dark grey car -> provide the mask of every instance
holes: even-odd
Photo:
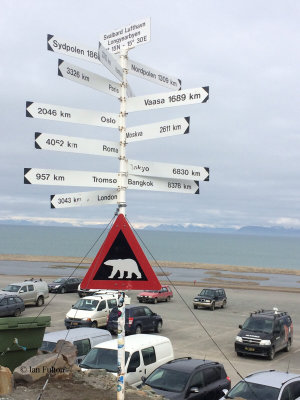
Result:
[[[20,316],[21,312],[25,311],[25,306],[23,301],[19,296],[13,295],[0,295],[0,317],[13,316]]]

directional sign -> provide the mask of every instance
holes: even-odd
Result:
[[[98,50],[99,60],[115,77],[121,81],[123,80],[123,75],[122,68],[119,62],[119,60],[106,50],[104,45],[100,42],[99,41],[99,46]]]
[[[100,112],[92,110],[79,109],[62,106],[41,103],[26,101],[26,117],[45,119],[49,120],[75,123],[91,125],[102,126],[113,128],[118,128],[119,124],[119,115],[117,114]]]
[[[136,22],[121,28],[105,34],[100,37],[100,42],[112,53],[117,53],[120,51],[121,47],[128,48],[134,47],[138,45],[146,43],[150,41],[150,18],[146,18],[146,19]]]
[[[79,67],[71,64],[58,58],[58,75],[65,78],[70,80],[84,85],[94,89],[111,95],[115,97],[119,98],[121,94],[121,85],[113,81],[107,79],[101,76]]]
[[[39,149],[57,151],[97,155],[106,156],[119,157],[120,145],[116,142],[104,141],[82,138],[65,136],[46,133],[35,132],[35,148]]]
[[[90,206],[112,204],[117,204],[118,200],[118,190],[103,190],[101,191],[71,193],[59,194],[51,195],[51,208],[64,208],[75,207]]]
[[[128,73],[147,80],[165,87],[175,90],[181,90],[181,80],[147,66],[138,62],[128,59]]]
[[[148,261],[124,216],[125,215],[119,214],[100,249],[92,263],[81,284],[81,289],[95,289],[142,290],[148,289],[159,290],[161,286],[151,266]]]
[[[175,135],[185,134],[189,133],[190,117],[179,118],[155,123],[131,127],[126,130],[126,141],[131,142],[143,140],[167,137]]]
[[[116,173],[99,172],[83,171],[61,170],[56,170],[32,168],[24,168],[24,183],[27,184],[52,185],[67,186],[98,187],[117,188],[118,184],[118,174]]]
[[[205,167],[191,166],[175,164],[171,164],[155,162],[132,160],[128,160],[128,173],[136,175],[145,176],[179,179],[188,180],[195,179],[203,181],[209,181],[209,168]]]
[[[144,96],[132,97],[127,100],[127,111],[130,112],[156,109],[160,108],[177,106],[193,104],[207,102],[209,95],[209,87],[203,87],[205,88],[199,87],[201,88],[182,90],[174,94],[174,92],[156,94],[152,95]]]
[[[144,190],[159,191],[179,193],[195,194],[199,194],[199,181],[178,179],[151,178],[147,177],[143,177],[135,175],[128,175],[128,189]]]

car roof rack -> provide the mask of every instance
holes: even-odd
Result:
[[[250,316],[264,314],[262,315],[273,316],[275,320],[275,318],[281,317],[289,314],[285,311],[280,311],[275,307],[271,310],[267,310],[261,309],[250,313]]]

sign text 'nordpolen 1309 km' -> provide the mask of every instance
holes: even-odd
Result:
[[[92,110],[80,109],[73,108],[42,103],[32,102],[26,101],[26,117],[44,119],[62,122],[66,122],[99,126],[102,126],[114,128],[118,128],[119,124],[119,115],[117,114],[100,112]]]
[[[127,101],[127,111],[131,112],[156,109],[160,108],[177,106],[194,104],[199,103],[203,103],[207,101],[209,97],[209,87],[202,87],[198,88],[183,90],[175,92],[163,93],[148,95],[129,98]]]
[[[67,152],[82,154],[86,154],[117,157],[119,156],[120,146],[118,142],[103,141],[99,140],[82,138],[58,135],[53,134],[36,132],[35,135],[35,148],[38,149]]]

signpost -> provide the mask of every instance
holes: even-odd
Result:
[[[100,112],[92,110],[80,109],[73,108],[42,103],[26,101],[26,117],[44,119],[63,122],[69,122],[74,123],[108,127],[113,128],[118,128],[119,121],[119,117],[117,114]]]
[[[53,134],[36,132],[35,135],[35,148],[38,149],[76,153],[83,154],[87,154],[104,156],[119,157],[120,146],[118,142],[102,141],[98,140],[74,137],[58,135]]]
[[[189,133],[190,121],[190,117],[185,117],[144,125],[127,128],[126,133],[126,141],[129,142],[166,137],[177,135],[185,134]]]
[[[111,204],[117,204],[118,200],[118,190],[101,190],[103,191],[84,192],[74,193],[56,194],[51,196],[50,200],[51,208],[65,208],[74,207],[91,206]]]
[[[195,194],[199,194],[199,181],[178,179],[172,179],[145,177],[134,175],[128,175],[128,189],[142,190],[159,191],[177,193]]]

